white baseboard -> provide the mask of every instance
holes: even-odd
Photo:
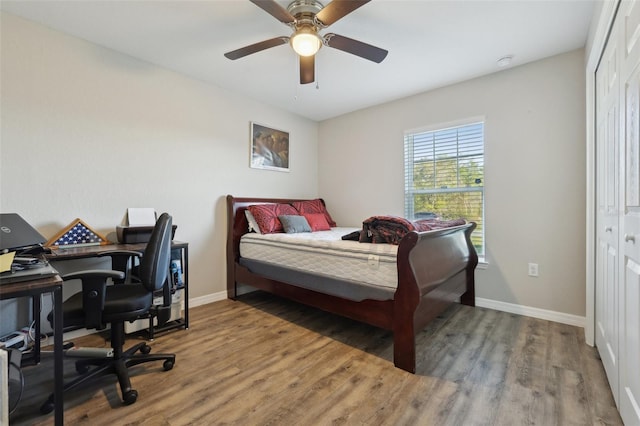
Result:
[[[189,307],[195,307],[227,299],[227,294],[226,290],[218,292],[207,295],[189,299]]]
[[[586,323],[585,317],[537,308],[520,305],[504,302],[476,297],[476,306],[531,317],[570,325],[584,328]]]
[[[189,306],[194,307],[203,305],[227,299],[227,291],[226,290],[195,298],[189,299]],[[249,285],[238,284],[236,290],[236,295],[241,295],[246,294],[257,291],[256,287],[247,286]]]
[[[568,314],[560,312],[531,307],[483,298],[476,297],[476,306],[535,318],[552,321],[556,322],[584,328],[586,321],[585,317]],[[189,299],[189,306],[194,307],[226,299],[227,295],[226,291],[219,292],[195,298]]]

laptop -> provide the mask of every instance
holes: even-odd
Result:
[[[12,265],[11,271],[0,273],[0,284],[12,283],[50,277],[59,273],[42,257],[19,257],[19,253],[25,253],[31,250],[38,252],[42,252],[42,246],[46,239],[20,216],[15,213],[0,213],[0,255],[14,250],[17,255]]]
[[[11,251],[23,251],[36,246],[42,246],[47,240],[35,229],[30,225],[19,215],[15,213],[0,213],[0,253]]]

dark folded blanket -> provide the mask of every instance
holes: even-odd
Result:
[[[342,240],[352,240],[357,241],[359,240],[361,231],[355,231],[341,237]]]
[[[380,243],[393,244],[398,245],[403,237],[408,233],[412,231],[417,231],[419,232],[452,227],[466,224],[464,219],[447,220],[433,219],[426,219],[414,221],[395,216],[374,216],[365,220],[358,239],[359,242]],[[354,239],[352,234],[347,235]]]

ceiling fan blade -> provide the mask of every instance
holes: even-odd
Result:
[[[325,27],[329,26],[337,21],[370,1],[371,0],[333,0],[316,14],[315,18]]]
[[[281,22],[287,24],[291,24],[295,22],[295,18],[284,8],[274,0],[249,0],[253,3],[274,17]]]
[[[315,79],[315,55],[310,56],[299,56],[300,68],[300,84],[305,84],[312,83]]]
[[[263,50],[277,46],[288,43],[289,37],[283,36],[267,40],[247,46],[241,48],[236,50],[225,53],[224,56],[231,60],[235,60],[251,54],[256,53]]]
[[[350,38],[331,33],[324,35],[324,40],[326,45],[363,58],[378,63],[382,62],[388,54],[388,51]]]

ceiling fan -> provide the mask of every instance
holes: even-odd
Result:
[[[371,0],[333,0],[325,7],[317,0],[295,0],[285,9],[274,0],[249,0],[253,3],[283,23],[289,26],[293,31],[293,35],[277,37],[247,46],[225,53],[228,59],[235,60],[260,51],[287,43],[290,43],[295,52],[299,55],[300,63],[300,84],[307,84],[315,81],[315,55],[322,45],[341,50],[380,64],[388,54],[386,50],[346,37],[331,33],[322,36],[319,32],[370,1]]]

